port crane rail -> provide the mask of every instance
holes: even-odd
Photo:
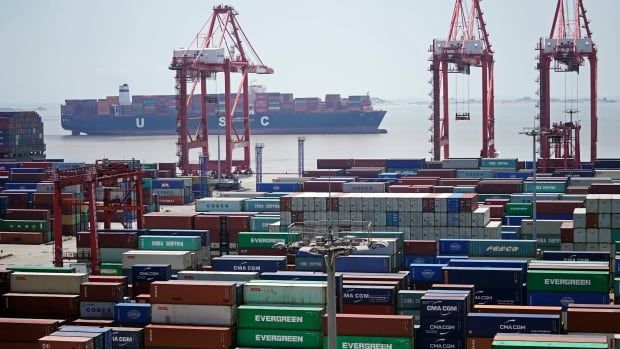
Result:
[[[480,4],[480,0],[473,0],[467,11],[463,0],[456,0],[453,11],[447,39],[436,39],[428,50],[432,53],[430,69],[432,77],[429,82],[432,86],[431,94],[433,101],[430,107],[432,113],[428,120],[432,121],[430,141],[433,145],[431,152],[433,160],[438,161],[442,158],[450,158],[449,129],[449,82],[448,77],[450,73],[470,75],[470,67],[480,67],[482,71],[482,148],[480,153],[481,157],[491,158],[496,157],[494,123],[494,62],[493,53]],[[456,120],[470,120],[469,112],[461,113],[457,111]]]
[[[213,78],[218,73],[224,73],[225,131],[225,159],[219,175],[232,176],[234,167],[236,173],[251,173],[250,160],[250,134],[249,103],[250,93],[248,79],[248,74],[272,74],[274,70],[264,64],[252,46],[237,19],[237,13],[232,6],[214,6],[212,15],[187,47],[196,47],[196,49],[186,49],[175,52],[169,69],[176,71],[177,109],[177,131],[178,137],[177,146],[178,166],[184,174],[193,174],[200,171],[200,164],[190,163],[189,154],[191,149],[200,148],[203,154],[209,154],[208,137],[208,103],[215,102],[207,100],[207,78]],[[198,129],[192,131],[189,126],[189,108],[191,99],[199,81],[200,85],[200,123]],[[231,73],[241,73],[241,81],[236,91],[235,99],[231,98]],[[234,148],[244,148],[244,160],[232,160]],[[209,161],[208,168],[213,171],[217,170],[217,161]],[[235,117],[239,109],[241,109],[241,117]],[[192,84],[188,95],[188,81]]]
[[[539,90],[539,112],[538,117],[541,130],[545,131],[540,137],[540,166],[544,172],[556,168],[580,168],[580,150],[579,131],[581,127],[578,121],[573,121],[573,115],[577,110],[565,110],[570,116],[570,121],[551,123],[551,98],[550,94],[551,80],[551,71],[567,73],[574,72],[579,73],[580,68],[588,59],[590,71],[590,160],[593,164],[597,158],[597,97],[597,48],[592,39],[592,33],[582,0],[575,0],[573,9],[567,5],[564,0],[558,0],[550,33],[547,38],[541,38],[536,48],[538,52],[537,63]],[[575,18],[570,18],[571,13]]]
[[[98,274],[99,268],[97,209],[103,212],[105,230],[111,228],[111,214],[118,212],[136,212],[137,228],[143,230],[143,216],[144,212],[142,188],[143,171],[138,167],[124,163],[101,160],[93,165],[64,170],[54,170],[51,175],[54,184],[53,199],[53,209],[54,223],[53,227],[54,247],[54,266],[63,266],[62,210],[66,206],[88,205],[90,238],[89,239],[92,274]],[[79,184],[87,195],[84,200],[78,199],[65,199],[62,195],[62,189]],[[131,188],[127,190],[122,200],[115,202],[110,201],[110,191],[125,183],[131,184]],[[103,188],[104,194],[103,204],[98,206],[96,200],[96,188]],[[132,198],[131,192],[135,192],[135,202]]]

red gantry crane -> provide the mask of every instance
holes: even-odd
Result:
[[[177,129],[178,139],[177,146],[178,166],[184,174],[198,173],[201,164],[192,164],[189,157],[190,149],[200,148],[204,156],[209,153],[208,140],[208,103],[218,102],[207,98],[207,78],[214,78],[217,73],[224,73],[224,95],[225,105],[224,116],[225,160],[222,165],[220,175],[232,176],[233,172],[251,173],[250,164],[250,144],[249,91],[248,77],[249,73],[266,74],[273,74],[273,69],[263,64],[237,20],[238,13],[230,6],[219,5],[214,7],[212,15],[192,41],[187,49],[175,50],[170,69],[176,72],[177,106]],[[196,129],[190,128],[189,103],[199,82],[200,84],[200,121]],[[241,81],[233,98],[231,98],[231,73],[241,73]],[[244,151],[243,160],[233,161],[233,149],[242,147]],[[208,166],[211,170],[217,169],[217,161],[209,161]],[[191,86],[188,94],[188,82]]]
[[[573,116],[578,110],[572,109],[564,111],[570,116],[570,120],[563,122],[551,123],[551,116],[550,75],[551,71],[564,73],[579,72],[586,59],[590,62],[590,126],[591,132],[590,147],[590,160],[593,164],[597,158],[597,49],[592,39],[592,34],[582,0],[567,1],[563,0],[558,0],[550,33],[548,38],[541,38],[537,46],[539,78],[539,116],[541,133],[540,140],[541,168],[545,171],[555,168],[578,168],[580,164],[580,152],[579,131],[581,127],[578,122],[573,120]]]
[[[466,0],[456,0],[451,20],[450,27],[447,39],[435,39],[429,50],[432,54],[430,70],[432,74],[431,82],[433,102],[431,108],[433,113],[429,119],[433,122],[431,129],[432,133],[430,141],[433,145],[431,152],[433,160],[440,161],[443,153],[444,158],[450,158],[449,137],[449,110],[448,77],[450,73],[470,75],[470,67],[480,67],[482,71],[482,146],[480,157],[492,158],[496,156],[494,137],[494,95],[493,68],[494,64],[493,53],[480,5],[480,0],[472,0],[469,8],[464,4]],[[455,116],[456,121],[471,120],[469,111],[461,112],[457,109]]]

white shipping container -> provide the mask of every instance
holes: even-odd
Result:
[[[573,239],[574,243],[586,243],[586,229],[584,228],[575,228],[573,234],[574,234]]]
[[[620,195],[616,194],[615,194],[613,195],[612,196],[612,213],[616,213],[620,214]]]
[[[426,212],[422,213],[422,226],[427,227],[433,227],[435,224],[435,214],[433,213]]]
[[[611,215],[612,223],[612,229],[616,229],[620,228],[620,214],[617,214],[615,213]]]
[[[221,191],[217,193],[217,197],[228,198],[253,198],[264,197],[266,193],[262,192],[244,192],[225,191]]]
[[[612,195],[610,194],[600,194],[599,199],[599,204],[598,202],[599,207],[598,212],[601,213],[612,213]]]
[[[611,229],[599,229],[599,235],[598,239],[599,243],[612,243],[612,236]]]
[[[498,221],[491,221],[486,225],[484,235],[485,235],[484,239],[501,239],[502,224]]]
[[[343,183],[343,192],[346,193],[384,193],[386,188],[385,183],[381,182],[349,182],[347,183]]]
[[[588,194],[586,197],[585,206],[587,213],[598,213],[599,211],[598,202],[599,204],[599,196],[601,195],[595,194]]]
[[[600,247],[598,243],[588,243],[587,242],[585,251],[599,251]]]
[[[468,227],[460,227],[459,230],[459,238],[462,239],[471,239],[472,237],[472,228]]]
[[[468,228],[472,226],[472,214],[470,213],[459,213],[459,226]]]
[[[561,250],[564,251],[574,251],[575,249],[575,244],[573,243],[561,243]]]
[[[598,228],[611,228],[611,214],[607,213],[599,213],[598,216]]]
[[[586,208],[575,208],[573,214],[574,229],[575,228],[585,228],[586,226]]]
[[[152,304],[151,309],[151,322],[158,324],[193,325],[218,326],[233,326],[236,322],[236,316],[237,310],[235,306],[198,305],[172,304]]]
[[[472,214],[472,227],[484,227],[487,225],[490,220],[490,208],[486,207],[482,208],[477,208]]]
[[[589,244],[594,243],[598,244],[599,240],[598,239],[598,229],[586,229],[586,243]]]
[[[594,183],[611,183],[611,178],[607,177],[572,177],[571,180],[571,186],[589,186],[593,184]]]
[[[613,180],[620,180],[620,170],[595,170],[595,177],[597,178],[601,177],[606,178],[604,177],[609,178]]]
[[[280,182],[289,183],[296,183],[301,184],[307,181],[313,180],[313,177],[278,177],[274,179],[273,180],[274,183],[282,183]]]
[[[236,197],[237,198],[225,197],[206,197],[208,198],[197,199],[195,202],[195,208],[196,212],[219,211],[243,211],[243,202],[247,199]]]
[[[191,253],[188,251],[162,251],[140,250],[132,250],[122,254],[122,261],[123,269],[131,269],[134,264],[170,264],[172,270],[185,270],[192,267]]]
[[[578,251],[585,251],[586,249],[586,244],[584,243],[575,243],[574,246],[575,250]]]
[[[10,288],[11,292],[22,293],[34,293],[57,294],[80,294],[80,284],[88,281],[88,275],[84,273],[45,273],[23,272],[15,272],[10,274]]]
[[[612,248],[613,245],[608,243],[599,243],[599,251],[610,252],[611,252]]]

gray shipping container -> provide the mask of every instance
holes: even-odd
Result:
[[[320,305],[322,306],[326,304],[326,284],[297,284],[293,282],[271,283],[264,283],[258,282],[250,282],[244,285],[244,300],[248,305],[257,304],[276,304],[299,305]]]
[[[123,253],[122,258],[123,269],[131,269],[134,264],[170,264],[172,270],[184,270],[192,267],[192,257],[190,251],[161,251],[139,250],[133,250]]]
[[[226,326],[233,326],[236,322],[236,316],[237,310],[235,306],[198,305],[160,304],[152,304],[151,311],[151,323],[186,325]]]
[[[84,302],[80,302],[80,317],[86,319],[114,319],[114,310],[115,302],[86,302],[82,301]]]
[[[343,183],[343,192],[348,193],[385,193],[385,183],[381,182],[349,182],[347,183]]]
[[[460,159],[455,158],[453,159],[444,159],[442,162],[442,169],[478,169],[480,165],[480,159],[476,158],[474,159],[464,159],[466,158]]]
[[[11,292],[24,293],[39,293],[76,294],[80,294],[80,284],[88,281],[88,275],[84,273],[41,273],[19,272],[13,272],[10,278],[10,286]]]

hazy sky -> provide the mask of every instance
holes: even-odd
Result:
[[[173,49],[187,45],[210,15],[215,2],[202,0],[40,0],[0,0],[0,42],[3,48],[0,58],[0,105],[34,102],[60,103],[67,98],[100,98],[118,93],[118,84],[128,82],[133,94],[173,94],[174,77],[168,69]],[[443,38],[447,35],[453,0],[348,0],[344,1],[300,0],[231,1],[240,14],[239,21],[264,62],[275,69],[275,75],[261,75],[259,81],[273,91],[294,92],[296,96],[320,96],[326,93],[359,94],[369,92],[374,96],[387,98],[406,97],[426,98],[429,89],[428,48],[434,38]],[[496,66],[496,95],[500,97],[533,96],[536,89],[535,46],[540,37],[549,33],[556,0],[485,0],[482,5],[495,54]],[[599,87],[601,96],[618,96],[620,49],[617,27],[620,16],[620,0],[584,0],[591,22],[595,42],[599,48]],[[587,72],[579,77],[566,79],[560,74],[554,74],[554,95],[563,97],[565,85],[570,89],[578,84],[580,98],[587,94]],[[479,70],[470,77],[470,97],[479,97]],[[467,80],[461,79],[458,83],[464,86]],[[223,77],[218,88],[223,90]]]

